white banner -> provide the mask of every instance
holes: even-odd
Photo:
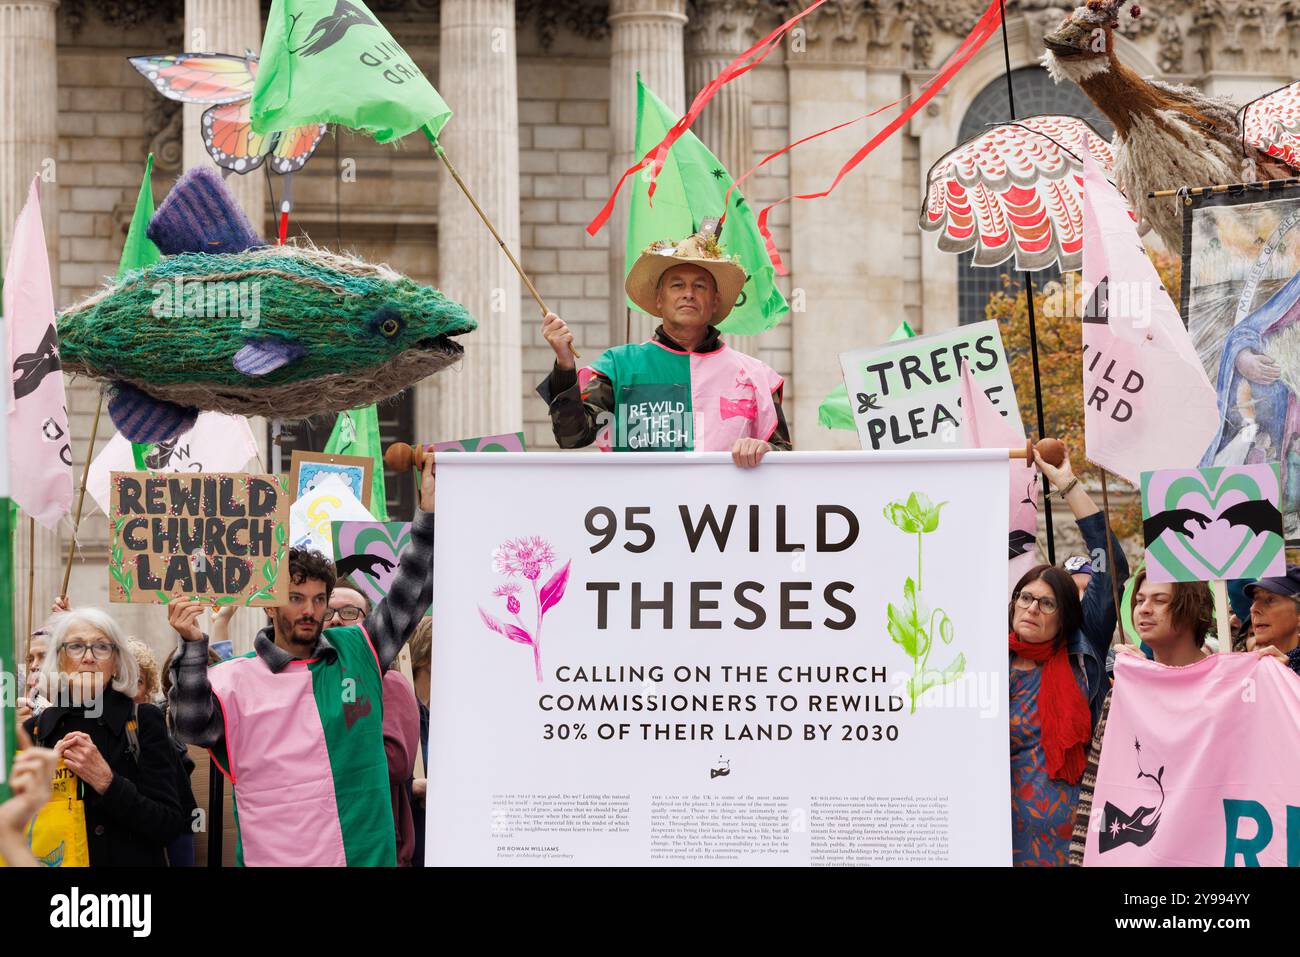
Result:
[[[432,864],[873,864],[1006,865],[1011,857],[1005,600],[1008,461],[1004,450],[907,453],[773,453],[755,470],[740,470],[726,454],[636,455],[503,454],[447,457],[439,463],[428,794],[428,861]]]

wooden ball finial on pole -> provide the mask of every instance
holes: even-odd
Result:
[[[1009,457],[1015,459],[1025,459],[1032,462],[1033,458],[1032,452],[1036,451],[1050,466],[1059,467],[1065,462],[1065,446],[1060,440],[1048,437],[1041,440],[1035,444],[1028,439],[1024,449],[1015,449],[1009,450]]]
[[[427,455],[431,454],[432,449],[426,449],[422,446],[413,446],[407,443],[398,442],[390,445],[384,454],[384,462],[386,467],[391,470],[401,472],[413,469],[421,470]]]

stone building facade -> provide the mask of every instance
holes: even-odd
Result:
[[[652,328],[648,318],[628,315],[621,292],[624,210],[594,239],[583,230],[632,158],[636,74],[677,110],[728,60],[803,5],[782,0],[370,0],[369,5],[420,64],[456,112],[442,142],[549,304],[574,328],[585,359]],[[209,161],[198,136],[201,109],[160,98],[125,60],[130,55],[188,50],[238,53],[259,48],[266,9],[256,0],[0,0],[0,227],[5,247],[31,175],[42,172],[46,226],[59,306],[72,304],[114,273],[146,154],[156,154],[154,192],[159,201],[182,168]],[[916,227],[928,168],[980,122],[1000,119],[996,90],[1005,83],[1003,45],[995,36],[943,91],[825,200],[784,204],[773,215],[775,237],[791,270],[781,282],[796,311],[776,330],[733,344],[764,359],[786,377],[787,413],[797,448],[857,448],[857,437],[818,426],[817,406],[839,378],[838,352],[882,340],[903,319],[924,332],[949,328],[971,311],[959,292],[962,266]],[[429,440],[523,429],[530,449],[554,446],[544,408],[532,391],[551,364],[534,303],[418,134],[390,147],[346,131],[327,137],[296,182],[292,232],[390,264],[464,301],[480,320],[462,367],[422,383],[384,411],[414,438]],[[917,92],[976,21],[984,0],[829,0],[759,67],[723,90],[693,128],[735,175],[788,142]],[[1292,81],[1300,64],[1300,0],[1147,0],[1142,18],[1124,23],[1121,56],[1134,69],[1244,100]],[[1008,0],[1008,47],[1022,113],[1087,110],[1076,89],[1053,87],[1037,64],[1044,36],[1073,5],[1049,0]],[[895,114],[889,112],[806,145],[764,167],[746,185],[751,205],[826,187],[845,158]],[[38,621],[58,589],[71,535],[28,534],[25,521],[16,549],[20,628],[25,626],[30,552]],[[70,591],[79,604],[106,602],[106,521],[88,504]],[[99,396],[94,382],[69,381],[68,394],[78,480]],[[269,236],[281,183],[258,174],[230,179],[241,202]],[[157,609],[117,607],[126,627],[166,646]],[[96,448],[112,434],[105,416]],[[245,615],[244,639],[261,616]]]

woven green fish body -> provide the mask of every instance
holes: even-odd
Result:
[[[188,429],[199,410],[292,419],[353,409],[392,396],[456,361],[464,351],[452,337],[474,331],[476,323],[461,304],[388,268],[315,248],[290,244],[282,247],[261,246],[230,253],[178,252],[143,270],[132,272],[61,315],[57,324],[63,368],[114,384],[109,410],[120,431],[134,441],[162,441]]]

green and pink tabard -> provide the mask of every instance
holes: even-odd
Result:
[[[653,341],[610,348],[592,365],[592,371],[608,380],[613,388],[616,410],[612,448],[616,451],[730,451],[736,440],[746,436],[768,441],[780,422],[773,397],[781,390],[784,379],[763,362],[723,345],[709,353],[687,353]]]
[[[239,838],[238,863],[250,866],[396,866],[395,834],[383,737],[382,668],[364,627],[329,628],[326,636],[339,655],[334,661],[318,658],[293,662],[275,674],[255,652],[219,663],[209,670],[210,685],[221,706],[225,727],[224,746],[213,750],[213,759],[233,785]]]

